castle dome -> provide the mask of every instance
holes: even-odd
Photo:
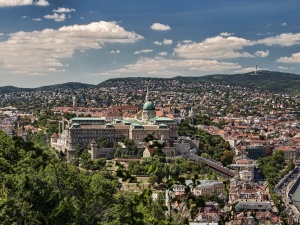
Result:
[[[144,110],[155,110],[155,107],[153,102],[149,101],[148,100],[145,104],[144,102],[143,109]]]

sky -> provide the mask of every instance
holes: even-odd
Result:
[[[137,0],[0,0],[0,86],[12,85],[19,87],[33,87],[70,82],[79,82],[97,84],[110,78],[127,77],[161,77],[166,78],[178,76],[199,76],[213,74],[233,74],[254,71],[256,64],[259,69],[300,74],[300,0],[294,0],[149,0],[145,1]]]

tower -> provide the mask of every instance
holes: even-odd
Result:
[[[191,107],[191,110],[189,112],[188,118],[195,119],[196,117],[193,107]]]
[[[96,159],[97,157],[97,151],[98,147],[97,142],[93,139],[90,144],[91,146],[91,154],[92,152],[91,157],[92,159]]]
[[[150,122],[148,121],[156,116],[156,114],[155,107],[153,102],[151,101],[149,101],[149,89],[147,84],[147,92],[145,98],[145,102],[143,106],[142,119],[145,122]]]
[[[73,96],[72,98],[73,102],[73,107],[76,107],[77,106],[76,97],[77,96]]]
[[[145,102],[147,102],[149,98],[149,88],[147,84],[147,90],[145,98]]]
[[[145,122],[150,122],[148,121],[156,116],[156,114],[155,107],[153,103],[154,102],[148,101],[143,105],[142,120]]]
[[[64,119],[65,121],[63,114],[62,115],[62,121],[61,119],[62,125],[62,133],[63,133],[65,129],[64,124]]]

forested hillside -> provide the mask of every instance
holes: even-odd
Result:
[[[161,78],[139,77],[133,77],[119,78],[109,79],[96,85],[74,82],[52,85],[35,88],[21,88],[10,86],[0,87],[0,94],[25,91],[46,91],[60,89],[71,89],[75,90],[80,89],[86,89],[96,87],[115,87],[124,81],[138,84],[143,83],[150,80],[153,82],[168,81],[176,81],[184,83],[208,83],[221,84],[245,87],[250,88],[254,88],[269,91],[275,93],[300,93],[300,75],[295,74],[261,70],[255,75],[254,72],[249,73],[229,75],[227,74],[219,74],[203,76],[197,76],[191,77],[179,76],[172,78]]]
[[[103,168],[95,172],[84,170],[68,164],[58,158],[48,150],[37,147],[31,142],[25,142],[22,138],[8,136],[0,129],[0,224],[6,225],[17,224],[58,224],[62,225],[73,224],[83,224],[87,225],[100,224],[106,225],[133,224],[173,224],[166,221],[165,209],[162,201],[152,201],[151,191],[147,189],[140,194],[129,192],[120,191],[121,185],[117,177],[110,172]]]
[[[137,77],[121,78],[109,79],[97,85],[99,87],[113,87],[124,81],[131,81],[135,83],[140,83],[149,80],[158,82],[164,80],[171,80],[178,81],[184,83],[209,83],[229,85],[238,86],[263,90],[269,91],[275,93],[300,93],[300,75],[288,73],[284,73],[275,71],[268,71],[262,70],[257,72],[257,75],[253,72],[241,74],[227,75],[229,74],[217,74],[213,75],[189,77],[181,76],[176,77],[172,78],[157,78]]]
[[[295,74],[277,72],[275,71],[265,71],[261,70],[263,71],[258,71],[256,75],[252,72],[250,73],[230,75],[213,75],[201,77],[198,76],[196,80],[191,77],[187,78],[183,78],[183,80],[188,80],[191,82],[198,81],[210,82],[208,83],[225,84],[245,87],[252,88],[256,88],[262,90],[267,90],[271,92],[278,93],[300,93],[300,76]]]
[[[94,86],[94,85],[76,82],[70,82],[66,83],[53,85],[44,86],[36,88],[24,88],[12,86],[8,86],[0,87],[0,94],[12,93],[13,92],[32,91],[46,91],[60,89],[75,89],[73,90],[80,89],[86,89]]]

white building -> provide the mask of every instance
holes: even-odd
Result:
[[[185,193],[185,188],[189,186],[191,190],[192,193],[197,196],[202,195],[208,195],[219,194],[223,192],[224,186],[223,182],[212,180],[198,180],[197,179],[196,184],[195,188],[192,180],[186,180],[185,183],[185,185],[181,184],[175,184],[171,189],[172,193],[175,195],[180,195]]]

